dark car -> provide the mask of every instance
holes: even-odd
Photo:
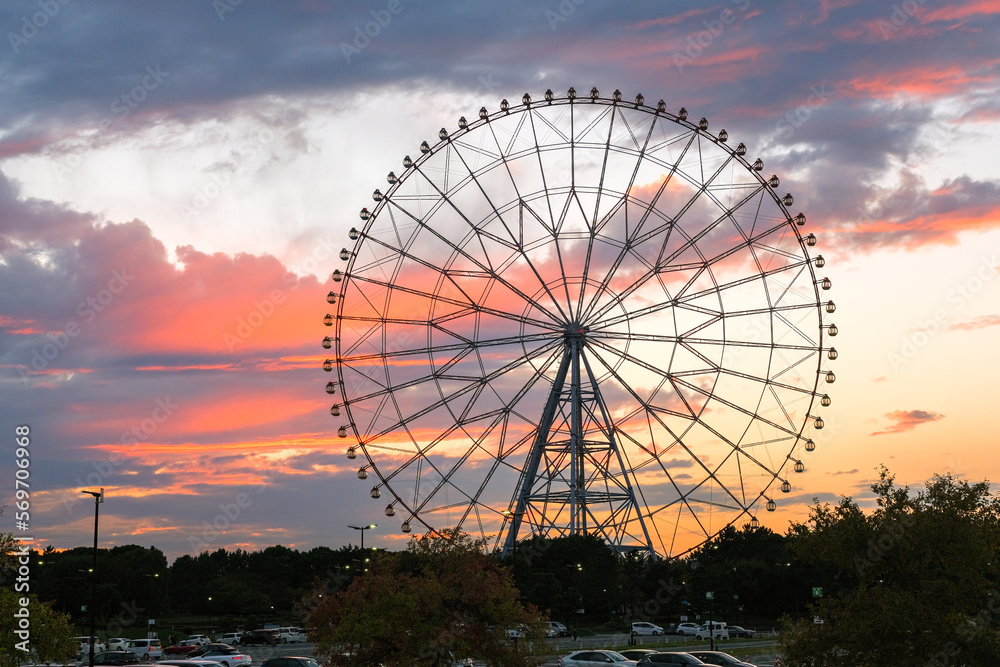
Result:
[[[263,645],[272,646],[278,644],[281,640],[279,629],[256,629],[244,633],[240,640],[240,645],[244,646],[255,645]]]
[[[195,646],[189,657],[194,658],[199,657],[210,651],[220,651],[229,654],[234,654],[239,652],[229,644],[219,643],[210,643],[200,647]]]
[[[136,654],[128,651],[107,651],[95,654],[94,661],[94,665],[116,665],[114,666],[140,664],[140,659]]]
[[[680,652],[660,652],[646,655],[638,663],[639,666],[646,665],[656,666],[661,665],[704,665],[705,663],[692,655],[688,653]]]
[[[730,625],[727,627],[730,638],[752,638],[756,635],[754,630],[748,629],[735,625]]]
[[[261,667],[319,667],[318,661],[310,657],[290,656],[283,657],[274,657],[264,660]]]

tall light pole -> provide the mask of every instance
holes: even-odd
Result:
[[[93,555],[91,579],[90,616],[89,659],[89,667],[94,667],[95,654],[96,630],[96,587],[99,511],[99,506],[104,500],[104,489],[103,487],[98,491],[94,491],[82,490],[81,493],[92,495],[95,499],[95,514]]]
[[[364,531],[375,528],[376,524],[373,523],[366,526],[359,526],[349,525],[350,528],[361,531],[361,549],[364,550]]]

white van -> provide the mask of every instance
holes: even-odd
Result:
[[[696,640],[705,640],[710,638],[710,634],[715,639],[720,639],[729,640],[729,635],[726,622],[713,621],[709,625],[707,622],[700,627],[695,635]]]
[[[300,628],[296,627],[282,627],[278,628],[281,638],[281,643],[306,643],[306,638],[305,634],[301,632]]]
[[[160,660],[163,656],[161,643],[159,639],[137,639],[130,641],[125,650],[134,653],[140,660],[148,662]]]

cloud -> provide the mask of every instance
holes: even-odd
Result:
[[[971,320],[956,323],[949,326],[949,330],[972,330],[986,328],[1000,325],[1000,315],[992,314],[977,317]]]
[[[977,181],[965,175],[951,180],[934,189],[929,189],[921,176],[908,168],[901,173],[901,182],[895,187],[873,188],[854,218],[846,217],[842,226],[827,229],[840,237],[855,249],[868,250],[883,247],[905,247],[913,249],[930,244],[954,244],[962,232],[987,231],[1000,227],[1000,181]]]
[[[869,434],[872,436],[901,433],[909,431],[922,424],[937,421],[943,419],[945,415],[934,412],[919,410],[913,410],[909,411],[897,410],[884,415],[893,423],[882,431],[877,431]]]

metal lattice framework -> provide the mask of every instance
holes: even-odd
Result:
[[[582,99],[571,89],[566,97],[546,96],[488,113],[421,145],[418,158],[405,157],[401,174],[389,173],[386,193],[375,189],[373,210],[361,210],[362,228],[350,230],[355,245],[340,252],[347,265],[332,274],[338,289],[327,296],[337,310],[325,320],[336,332],[323,343],[336,354],[323,365],[338,377],[327,385],[341,437],[349,439],[348,458],[364,455],[358,477],[376,476],[371,497],[388,496],[386,515],[403,514],[403,533],[416,521],[431,531],[457,527],[504,550],[525,537],[596,533],[617,549],[642,549],[668,557],[687,552],[735,521],[753,523],[760,504],[773,511],[772,485],[789,492],[786,470],[804,471],[799,452],[813,449],[812,431],[824,425],[814,410],[831,402],[820,388],[836,378],[823,364],[837,353],[822,342],[837,329],[822,320],[835,306],[820,295],[831,283],[815,274],[825,260],[808,255],[816,236],[799,233],[806,216],[789,214],[793,196],[778,194],[779,177],[762,177],[763,161],[748,162],[744,144],[730,147],[725,130],[710,135],[707,121],[694,122],[643,101],[601,97],[596,89]]]

